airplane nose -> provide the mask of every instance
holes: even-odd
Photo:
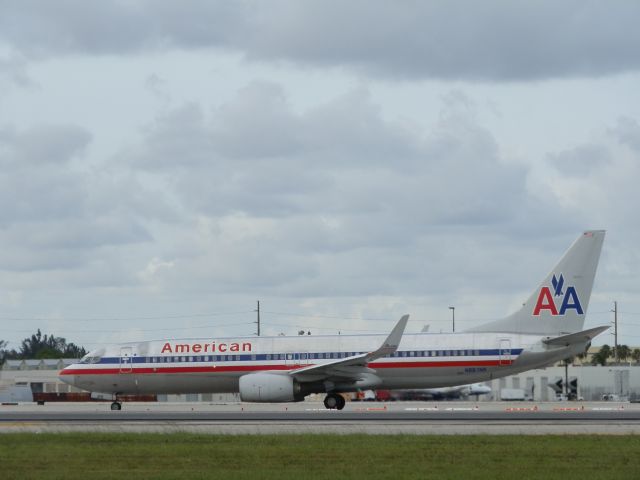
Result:
[[[75,385],[76,381],[76,376],[74,375],[70,372],[71,368],[71,366],[69,366],[60,371],[58,377],[61,382],[66,383],[70,385]]]

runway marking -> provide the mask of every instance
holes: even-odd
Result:
[[[419,411],[417,412],[424,411],[479,411],[479,406],[469,407],[449,407],[441,410],[436,406],[434,407],[422,407],[418,408],[414,407],[410,407],[404,408],[404,411],[413,411],[411,412]]]

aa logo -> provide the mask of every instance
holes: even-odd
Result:
[[[583,314],[583,310],[574,286],[570,286],[566,287],[566,291],[563,292],[564,284],[564,278],[561,273],[558,279],[554,273],[552,280],[552,289],[548,286],[543,286],[540,291],[533,313],[534,316],[538,316],[543,311],[548,311],[552,316],[565,315],[566,311],[571,309],[575,310],[577,314]],[[560,304],[558,309],[558,303]]]

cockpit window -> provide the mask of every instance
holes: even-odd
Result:
[[[104,353],[104,352],[103,348],[99,350],[90,352],[81,359],[80,362],[82,364],[95,364],[99,363]]]
[[[102,357],[98,356],[87,355],[81,359],[80,363],[83,364],[95,364],[100,362],[101,358]]]

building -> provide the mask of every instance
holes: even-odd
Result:
[[[78,361],[77,359],[28,359],[26,360],[6,360],[0,371],[0,388],[13,385],[30,385],[32,392],[58,393],[80,392],[81,390],[59,381],[58,376],[58,372],[62,369],[71,364]]]
[[[502,390],[509,389],[522,389],[526,399],[536,401],[552,401],[565,392],[566,374],[570,385],[575,385],[577,397],[586,401],[599,401],[609,399],[618,399],[622,400],[640,398],[640,366],[622,366],[618,365],[596,366],[581,366],[569,365],[566,370],[564,366],[557,366],[528,371],[520,374],[487,382],[492,388],[492,393],[488,399],[500,400]]]

